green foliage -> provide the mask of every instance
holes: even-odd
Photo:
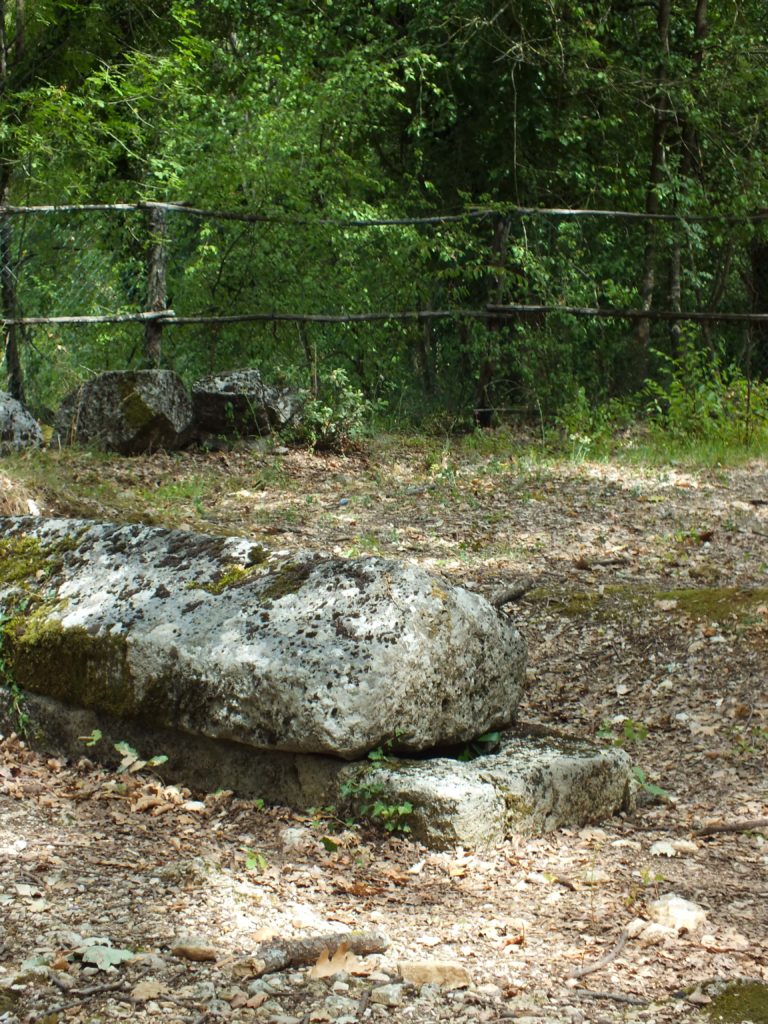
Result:
[[[458,755],[457,760],[467,762],[474,760],[479,757],[494,753],[499,747],[501,739],[501,732],[494,730],[486,732],[468,743]]]
[[[748,444],[758,438],[768,438],[766,427],[768,416],[768,385],[748,380],[735,364],[724,365],[720,354],[698,346],[695,335],[687,331],[680,348],[680,354],[674,358],[655,352],[661,364],[660,378],[647,381],[644,392],[647,403],[647,411],[653,424],[676,442],[716,439],[727,443]]]
[[[359,389],[353,387],[346,372],[338,368],[330,372],[322,390],[322,397],[309,400],[304,406],[300,425],[296,428],[295,436],[315,449],[343,453],[361,441],[371,429],[373,415],[383,404],[368,401]]]
[[[392,760],[391,743],[378,748],[368,753],[369,764],[362,769],[357,777],[344,783],[340,790],[340,797],[353,808],[354,816],[348,820],[352,823],[362,820],[382,827],[385,831],[406,834],[412,831],[408,820],[414,809],[411,802],[395,803],[388,802],[384,796],[385,788],[383,784],[374,782],[371,778],[371,773],[377,765],[383,765]]]
[[[649,731],[646,723],[629,718],[625,718],[615,722],[603,722],[597,731],[597,738],[609,742],[614,746],[624,747],[642,742],[647,739]],[[621,727],[618,734],[615,727],[618,723]]]
[[[648,726],[643,722],[629,718],[625,718],[609,722],[603,722],[597,731],[596,736],[600,739],[618,747],[633,747],[643,742],[648,738],[649,732]],[[637,786],[650,796],[662,800],[670,799],[670,793],[647,778],[645,770],[635,764],[632,768],[632,774]],[[615,725],[620,725],[621,729],[617,732]]]
[[[268,861],[261,852],[246,846],[242,848],[245,855],[245,864],[246,870],[251,871],[264,872],[268,866]]]

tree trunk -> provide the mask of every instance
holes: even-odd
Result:
[[[490,319],[487,323],[488,337],[485,354],[480,367],[475,396],[475,420],[480,427],[489,427],[493,425],[494,412],[493,380],[496,373],[497,360],[498,334],[505,326],[503,319]],[[504,273],[511,223],[511,218],[499,216],[496,221],[492,246],[493,266],[495,270],[489,275],[488,290],[488,304],[493,305],[501,305],[504,297]]]
[[[167,262],[167,219],[165,210],[153,207],[149,212],[148,223],[150,234],[150,244],[147,257],[147,311],[159,312],[167,308],[166,266]],[[161,359],[161,347],[163,324],[158,320],[150,320],[145,324],[144,339],[144,361],[146,366],[154,368],[159,366]]]
[[[756,313],[768,313],[768,239],[755,237],[749,246],[750,270],[748,282],[751,304],[751,312]],[[751,324],[750,365],[747,369],[748,376],[768,377],[768,324],[760,322]]]
[[[18,314],[18,307],[15,266],[13,257],[12,238],[12,218],[4,215],[0,220],[0,263],[2,314],[5,319],[15,319]],[[7,324],[4,329],[5,361],[8,380],[8,389],[11,395],[21,402],[25,401],[24,377],[21,359],[21,346],[23,339],[22,329],[19,325]],[[5,189],[1,193],[3,202],[7,201],[7,193]]]
[[[669,30],[671,7],[671,0],[658,0],[657,15],[657,27],[660,50],[660,57],[656,74],[656,91],[651,138],[651,151],[646,192],[645,213],[655,214],[660,212],[658,189],[662,179],[665,160],[665,143],[670,105],[666,86],[667,78],[667,64],[670,52],[669,45]],[[651,309],[655,286],[655,267],[657,251],[656,240],[656,223],[647,220],[645,228],[645,242],[643,260],[643,270],[640,288],[640,304],[643,311]],[[650,337],[650,319],[641,319],[637,321],[636,335],[638,376],[642,379],[645,375]]]
[[[680,170],[680,175],[683,180],[691,176],[700,164],[698,135],[690,117],[683,116],[683,126],[681,135],[682,151]],[[692,76],[698,78],[703,64],[704,44],[708,29],[707,14],[708,0],[697,0],[694,18],[694,34],[695,50],[693,55]],[[670,308],[676,311],[681,311],[682,290],[681,247],[679,237],[676,237],[673,246],[670,273]],[[680,321],[672,325],[671,331],[674,351],[678,349],[681,330]],[[707,342],[710,343],[709,330],[705,327],[703,333]]]

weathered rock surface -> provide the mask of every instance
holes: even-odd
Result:
[[[301,413],[302,397],[294,390],[272,386],[265,383],[257,369],[244,369],[204,377],[192,386],[193,417],[197,433],[245,436],[255,434],[264,435],[284,428],[296,420]]]
[[[192,406],[187,390],[178,375],[169,370],[142,370],[123,372],[106,372],[85,383],[65,398],[57,414],[54,429],[53,442],[62,444],[79,443],[125,454],[137,454],[161,448],[171,450],[181,447],[189,438],[192,420]]]
[[[357,802],[374,799],[394,807],[410,801],[414,810],[403,819],[413,837],[436,849],[461,845],[469,849],[493,845],[515,834],[536,834],[558,828],[603,820],[632,805],[634,793],[630,759],[624,751],[548,734],[521,725],[506,734],[499,752],[465,763],[445,758],[391,761],[384,767],[373,767],[370,761],[347,763],[331,756],[254,749],[239,743],[214,740],[111,715],[98,710],[75,707],[44,696],[28,694],[27,707],[33,727],[32,742],[77,759],[85,752],[82,739],[98,729],[103,737],[86,753],[110,765],[119,762],[113,743],[127,741],[144,756],[165,753],[170,760],[158,770],[166,779],[209,790],[222,788],[298,809],[333,805],[355,814],[354,802],[342,795],[351,789],[363,790]],[[13,729],[13,723],[3,716],[0,705],[0,728]]]
[[[559,827],[600,821],[630,807],[634,798],[630,756],[618,748],[601,748],[589,742],[523,727],[505,737],[498,752],[466,762],[445,758],[422,760],[394,760],[369,768],[345,768],[338,779],[342,786],[353,776],[367,792],[376,791],[377,799],[390,806],[413,805],[407,821],[413,836],[432,848],[459,844],[472,847],[498,843],[510,835],[546,832]]]
[[[0,606],[11,619],[5,654],[15,679],[25,689],[63,702],[214,739],[234,741],[256,748],[329,754],[351,760],[395,737],[394,750],[419,751],[440,744],[461,742],[513,721],[521,693],[526,646],[518,632],[482,598],[415,567],[377,558],[349,560],[308,558],[282,562],[248,540],[198,535],[137,525],[121,526],[26,518],[0,520]]]
[[[28,447],[39,447],[43,440],[42,433],[37,422],[21,403],[6,392],[0,392],[0,455]]]

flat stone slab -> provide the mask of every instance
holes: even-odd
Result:
[[[489,729],[503,728],[513,722],[523,686],[525,642],[515,628],[484,599],[414,566],[384,559],[280,558],[247,539],[209,536],[140,525],[121,526],[76,520],[23,517],[0,519],[0,609],[8,617],[3,655],[21,688],[70,704],[218,740],[236,741],[252,748],[330,754],[350,761],[385,743],[401,753],[469,740]]]
[[[414,837],[433,848],[457,845],[472,847],[497,844],[511,835],[543,833],[562,827],[601,821],[633,806],[634,783],[630,758],[622,749],[600,747],[590,742],[542,730],[530,731],[523,724],[504,737],[497,752],[465,762],[443,757],[420,760],[398,760],[359,770],[357,781],[367,792],[378,791],[376,798],[389,806],[413,805],[413,811],[406,820]],[[351,772],[345,768],[344,780]]]
[[[113,717],[97,710],[73,707],[45,696],[28,695],[32,745],[76,758],[86,755],[114,765],[120,760],[113,743],[129,741],[144,758],[164,753],[170,760],[157,771],[168,780],[211,791],[218,788],[234,789],[240,796],[259,798],[304,812],[311,807],[335,806],[340,814],[357,814],[361,801],[371,803],[373,797],[388,805],[413,804],[413,810],[401,823],[410,825],[409,835],[435,850],[459,845],[469,848],[492,846],[514,835],[540,834],[564,826],[578,826],[603,820],[634,805],[634,786],[630,760],[626,752],[520,725],[504,736],[500,751],[465,763],[445,757],[420,760],[393,760],[377,768],[369,760],[347,763],[330,756],[258,750],[237,743],[218,741]],[[95,746],[86,748],[82,740],[98,728],[103,735]],[[0,730],[10,731],[13,723],[3,717],[0,703]],[[357,798],[344,796],[350,789],[358,791]]]

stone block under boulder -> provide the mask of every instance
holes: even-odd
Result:
[[[180,377],[171,370],[106,371],[83,384],[65,398],[56,416],[52,443],[88,445],[126,455],[139,454],[160,449],[174,450],[183,446],[189,439],[192,421],[192,408],[189,395]]]
[[[506,727],[514,720],[524,681],[525,643],[513,625],[484,599],[414,566],[378,558],[277,558],[252,541],[188,533],[140,525],[119,526],[72,519],[0,518],[0,608],[8,618],[5,657],[14,678],[26,690],[70,704],[261,749],[328,754],[350,761],[389,741],[394,751],[413,752],[469,740],[486,730]]]
[[[23,404],[6,392],[0,392],[0,454],[6,454],[30,447],[40,447],[43,440],[42,432],[37,422]]]
[[[165,753],[170,760],[155,771],[168,780],[207,790],[232,789],[242,796],[258,798],[304,811],[311,807],[335,806],[340,813],[354,816],[372,793],[383,805],[400,806],[410,802],[414,810],[396,823],[409,825],[409,836],[436,850],[460,845],[472,849],[496,844],[511,836],[537,834],[563,827],[601,821],[634,806],[634,786],[629,756],[617,747],[602,748],[588,742],[521,723],[503,736],[499,751],[465,763],[445,757],[416,760],[391,759],[375,766],[370,761],[348,762],[327,755],[258,750],[240,743],[217,741],[68,704],[43,696],[29,693],[26,706],[33,726],[32,742],[38,747],[77,759],[86,751],[82,740],[99,730],[101,738],[87,749],[88,756],[113,765],[120,761],[113,744],[127,741],[143,756]],[[0,712],[0,731],[13,727]]]
[[[297,420],[302,408],[302,399],[298,391],[266,384],[259,371],[254,369],[243,369],[204,377],[192,386],[192,401],[195,430],[198,435],[235,435],[239,436],[262,435],[280,431]]]

